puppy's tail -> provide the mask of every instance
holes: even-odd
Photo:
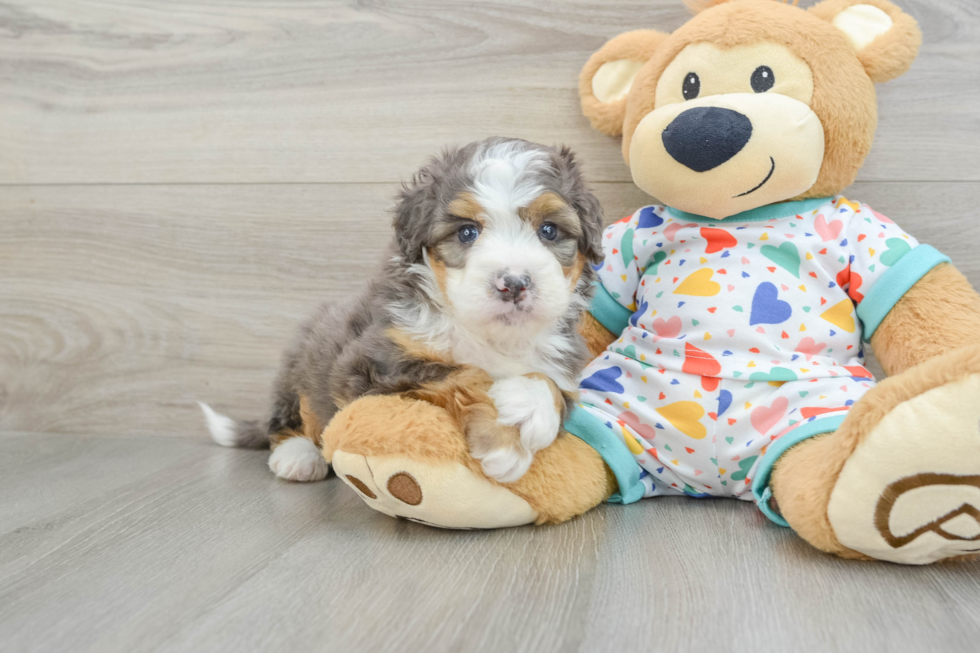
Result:
[[[208,405],[202,402],[197,402],[204,414],[209,431],[214,441],[223,446],[242,448],[263,448],[269,446],[270,440],[268,432],[257,420],[237,421],[227,416],[217,413]]]

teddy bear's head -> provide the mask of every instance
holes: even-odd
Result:
[[[886,0],[825,0],[807,10],[776,0],[685,0],[697,15],[671,34],[648,30],[630,31],[611,40],[590,58],[580,76],[582,109],[595,128],[609,135],[623,135],[622,151],[637,186],[674,208],[718,219],[779,201],[833,195],[851,184],[870,149],[877,121],[874,85],[905,73],[916,56],[922,37],[915,20]]]

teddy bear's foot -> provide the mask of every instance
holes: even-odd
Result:
[[[945,558],[980,552],[980,373],[972,373],[952,382],[939,385],[899,403],[868,430],[844,465],[831,494],[827,515],[838,541],[844,546],[874,558],[909,564],[924,564]]]
[[[772,489],[782,515],[799,535],[818,548],[848,558],[872,558],[907,564],[922,564],[980,552],[980,347],[969,347],[943,354],[885,380],[866,394],[851,410],[837,431],[801,442],[780,457],[772,475]]]
[[[467,440],[457,423],[445,410],[429,403],[397,396],[368,396],[351,403],[337,414],[323,432],[323,456],[332,463],[336,475],[353,488],[369,506],[385,514],[446,528],[499,528],[534,523],[559,523],[580,515],[608,498],[618,488],[615,477],[595,450],[575,436],[562,434],[550,445],[536,454],[528,472],[515,482],[504,485],[485,476],[479,461],[470,455]]]
[[[469,529],[510,527],[533,523],[539,515],[524,499],[478,475],[460,463],[454,462],[430,463],[397,456],[368,456],[338,451],[332,456],[335,473],[357,492],[368,506],[385,514],[443,528]]]

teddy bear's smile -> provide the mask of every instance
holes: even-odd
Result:
[[[759,189],[767,183],[772,176],[775,170],[775,162],[774,158],[770,156],[771,167],[769,172],[763,180],[762,182],[761,182],[750,190],[735,196],[736,197],[742,197],[750,194],[754,192]]]

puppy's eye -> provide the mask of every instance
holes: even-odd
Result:
[[[775,77],[771,68],[767,66],[759,66],[753,73],[750,80],[752,89],[757,93],[762,93],[767,91],[772,88],[775,82]]]
[[[682,92],[685,100],[691,100],[698,97],[700,90],[700,81],[699,77],[696,73],[692,72],[687,74],[683,83]]]
[[[457,235],[459,241],[464,244],[469,244],[474,242],[479,236],[479,229],[473,225],[465,225],[458,228]]]
[[[558,235],[558,229],[556,225],[549,222],[545,222],[540,227],[538,231],[539,236],[545,240],[552,241],[556,239]]]

